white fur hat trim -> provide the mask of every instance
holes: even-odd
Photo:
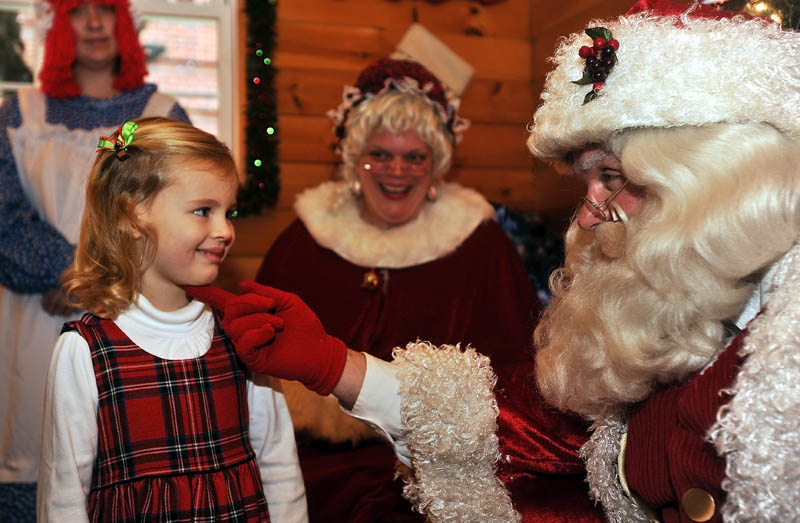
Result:
[[[663,127],[727,123],[766,122],[794,137],[800,138],[800,33],[780,30],[778,26],[759,19],[747,20],[743,17],[717,19],[682,16],[656,16],[646,12],[616,19],[591,21],[587,27],[601,26],[610,30],[619,44],[617,62],[596,99],[583,105],[584,96],[593,87],[571,83],[581,77],[586,62],[579,55],[580,46],[591,45],[591,39],[584,33],[573,34],[561,40],[552,59],[556,67],[547,76],[540,106],[534,116],[528,145],[534,155],[546,160],[563,160],[566,153],[594,143],[604,144],[615,132],[637,127]]]

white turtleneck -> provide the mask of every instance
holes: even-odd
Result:
[[[37,502],[38,521],[53,522],[88,522],[87,503],[98,440],[96,420],[98,394],[88,342],[74,330],[60,335],[51,359],[46,388]],[[250,375],[247,382],[250,440],[256,454],[271,520],[275,522],[306,522],[308,518],[304,486],[297,456],[292,423],[278,380],[259,375]],[[213,313],[202,302],[194,301],[179,310],[167,312],[158,310],[142,295],[137,302],[115,320],[118,327],[145,352],[164,359],[193,359],[204,355],[210,348],[214,325]]]

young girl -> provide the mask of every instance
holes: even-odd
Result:
[[[38,521],[66,522],[201,521],[293,522],[307,520],[305,495],[288,411],[277,383],[259,375],[248,378],[218,320],[204,303],[187,299],[183,286],[211,284],[233,242],[237,183],[236,169],[228,148],[212,136],[185,123],[163,118],[149,118],[127,123],[113,136],[103,139],[87,185],[86,203],[75,260],[65,277],[65,285],[76,302],[90,313],[64,326],[51,361],[47,382],[37,503]]]

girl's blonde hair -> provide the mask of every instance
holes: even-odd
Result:
[[[420,139],[430,147],[432,154],[432,171],[435,179],[439,179],[449,171],[452,153],[452,143],[446,122],[442,121],[432,100],[422,94],[398,91],[387,91],[364,101],[352,110],[346,125],[346,134],[340,145],[343,159],[338,175],[348,183],[354,182],[357,177],[355,170],[363,154],[368,140],[375,131],[382,130],[397,134],[411,130],[417,133]]]
[[[236,177],[236,167],[229,148],[212,135],[187,123],[161,117],[134,120],[138,127],[127,150],[128,158],[121,162],[114,150],[100,150],[91,169],[86,188],[86,201],[82,219],[80,234],[74,261],[62,277],[62,282],[73,301],[85,310],[103,317],[114,318],[131,304],[140,290],[142,273],[152,259],[156,243],[155,232],[137,221],[137,208],[149,205],[160,191],[169,184],[172,170],[180,162],[191,160],[208,162],[219,170],[222,175]]]
[[[647,188],[641,213],[628,219],[625,249],[619,258],[606,258],[598,247],[596,233],[579,229],[574,222],[567,235],[567,261],[550,284],[555,298],[535,331],[537,381],[543,395],[556,406],[595,419],[617,412],[646,397],[657,384],[673,382],[705,367],[724,347],[723,321],[737,318],[762,272],[789,250],[800,235],[800,143],[767,124],[717,124],[696,127],[652,128],[627,132],[619,155],[623,171],[631,182]]]

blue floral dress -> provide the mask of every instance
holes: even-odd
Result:
[[[36,481],[44,384],[51,353],[62,324],[68,318],[48,316],[40,305],[42,293],[57,287],[59,276],[72,260],[84,203],[84,187],[99,136],[110,133],[127,120],[145,116],[162,115],[188,121],[188,115],[173,98],[157,92],[154,85],[147,84],[138,89],[124,92],[110,99],[97,99],[85,96],[67,99],[53,99],[34,89],[24,89],[7,99],[0,108],[0,330],[3,334],[0,350],[0,427],[0,487],[11,483]],[[0,491],[0,500],[9,497]]]

